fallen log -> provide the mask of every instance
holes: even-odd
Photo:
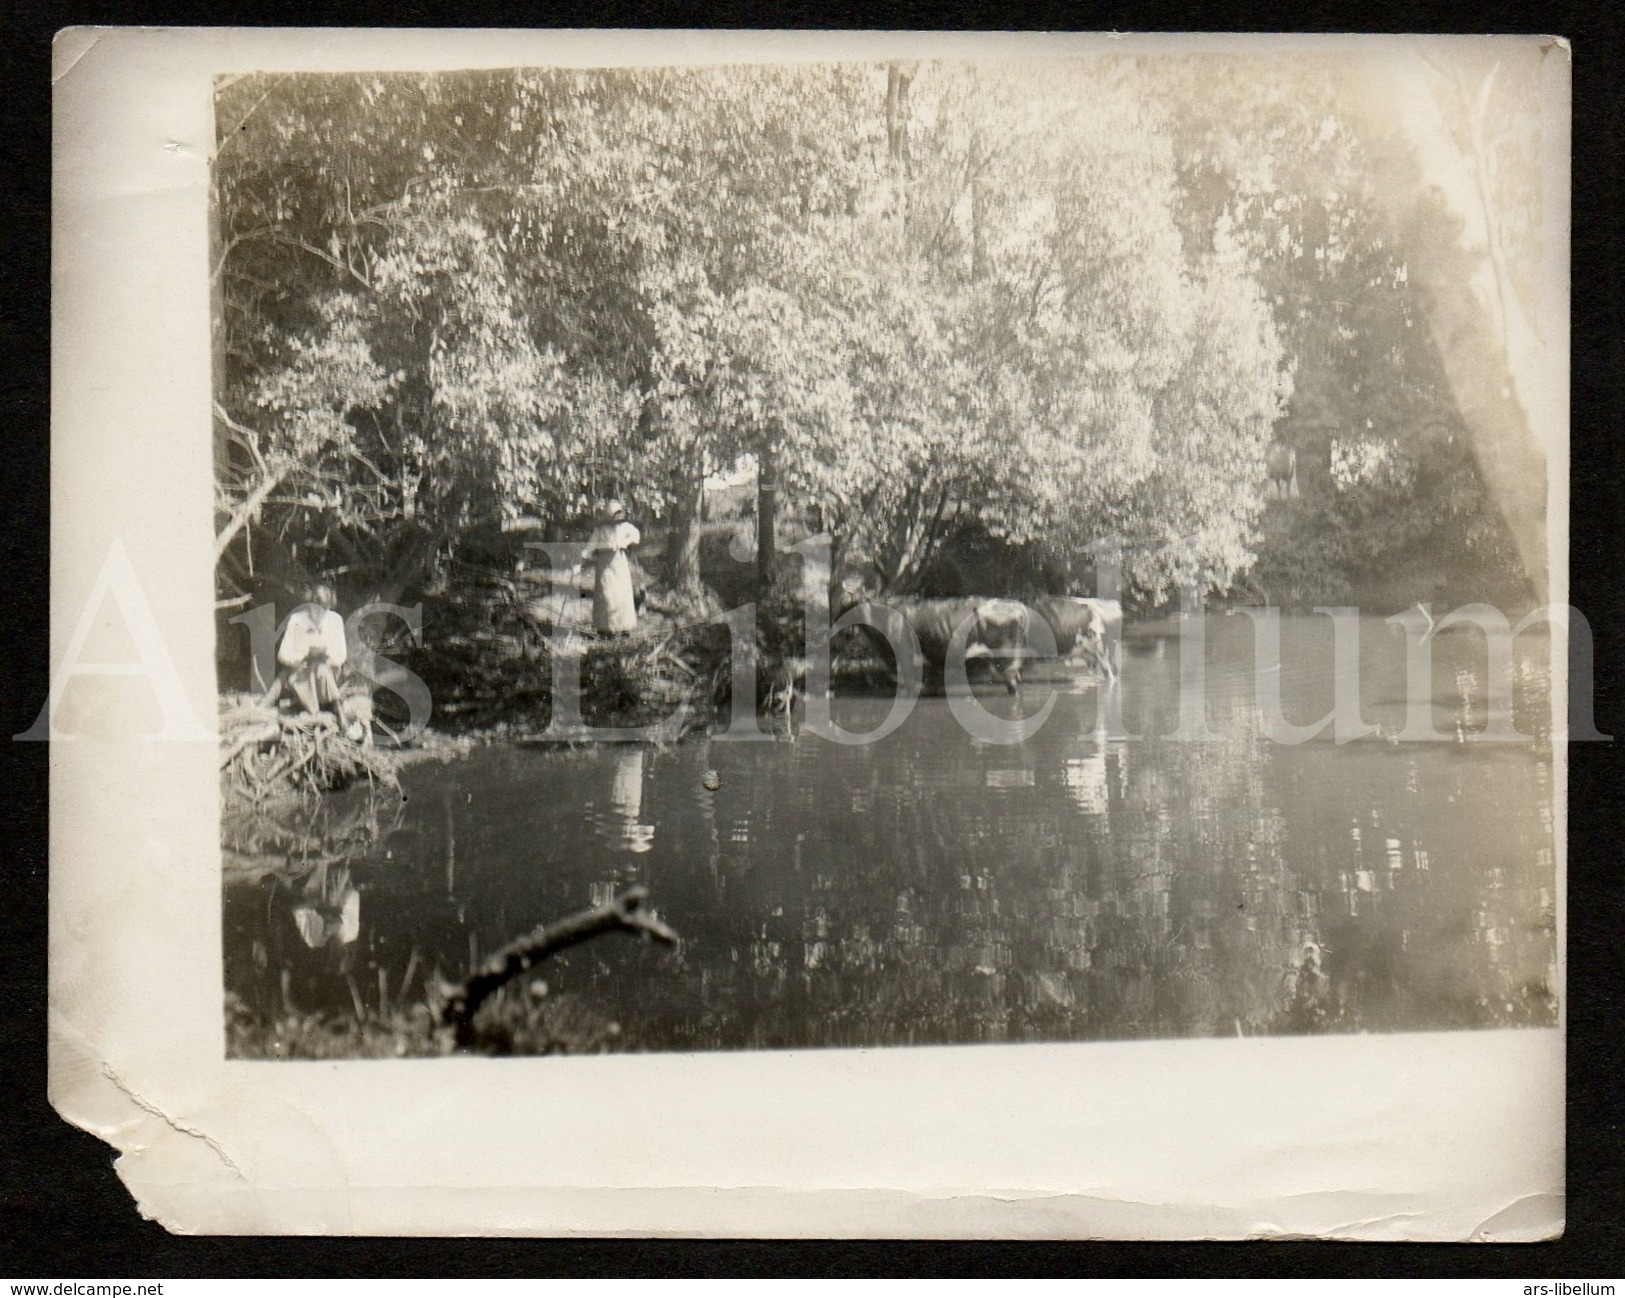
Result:
[[[674,945],[678,940],[677,932],[641,908],[647,897],[647,889],[640,886],[625,890],[604,906],[589,909],[536,929],[492,954],[462,983],[451,988],[441,1010],[441,1021],[454,1029],[458,1046],[474,1044],[473,1019],[481,1005],[507,982],[525,972],[547,956],[607,932],[626,932]]]

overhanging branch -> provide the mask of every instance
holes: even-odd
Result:
[[[466,981],[452,989],[441,1011],[442,1022],[455,1029],[459,1045],[471,1045],[473,1038],[472,1020],[481,1005],[507,982],[525,972],[547,956],[607,932],[621,931],[675,945],[679,935],[664,923],[641,909],[647,898],[647,889],[640,886],[626,889],[606,905],[581,912],[540,928],[500,949],[483,962]]]

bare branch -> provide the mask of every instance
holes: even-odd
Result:
[[[219,142],[216,151],[216,161],[224,153],[226,148],[263,104],[266,100],[290,74],[280,74],[275,77],[272,83],[229,131],[221,133],[217,132]],[[234,78],[217,86],[216,95],[236,82]]]
[[[263,473],[268,471],[265,459],[259,449],[260,435],[257,431],[235,421],[217,400],[213,405],[214,416],[232,432],[237,435],[236,440],[248,450]]]
[[[372,292],[373,286],[370,281],[353,267],[311,244],[295,236],[275,236],[277,241],[300,248],[322,260],[341,272],[351,275],[368,290]]]
[[[472,1019],[481,1005],[502,986],[553,953],[608,932],[623,931],[674,945],[679,937],[669,926],[640,909],[647,898],[647,889],[640,886],[627,889],[604,906],[586,910],[549,925],[543,925],[494,953],[463,983],[452,989],[441,1011],[442,1022],[455,1028],[459,1045],[470,1045],[473,1039]]]
[[[382,483],[388,485],[394,481],[358,450],[351,448],[346,448],[346,454],[372,472]],[[340,475],[334,475],[336,479]]]
[[[214,557],[217,562],[240,530],[244,527],[280,484],[294,463],[289,461],[274,469],[267,468],[266,475],[243,502],[235,510],[225,526],[217,535],[214,550]]]

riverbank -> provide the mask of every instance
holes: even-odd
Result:
[[[349,994],[345,1007],[311,1006],[291,978],[283,978],[273,1002],[254,1005],[227,994],[227,1051],[234,1058],[329,1058],[434,1056],[459,1045],[440,1013],[450,989],[439,962],[410,959],[359,984],[350,973],[361,905],[356,863],[375,858],[409,812],[400,775],[413,764],[457,761],[488,747],[545,748],[563,761],[587,751],[585,727],[649,730],[656,746],[670,745],[727,722],[733,710],[733,647],[713,596],[682,598],[657,587],[646,591],[637,633],[612,639],[592,635],[588,600],[559,598],[545,574],[529,580],[492,572],[463,574],[455,592],[424,596],[422,644],[379,646],[390,662],[363,710],[372,728],[362,740],[336,718],[265,706],[257,695],[229,691],[220,697],[223,882],[228,897],[246,887],[286,901],[301,947],[334,953]],[[550,995],[544,979],[523,978],[484,1005],[464,1032],[464,1042],[485,1053],[590,1053],[617,1048],[620,1024],[567,995]],[[752,663],[758,683],[751,705],[771,728],[794,694],[786,650],[800,642],[799,604],[771,597],[763,602]],[[427,726],[413,729],[403,673],[415,675],[431,703]],[[556,672],[562,670],[579,684],[570,707],[555,709]],[[250,945],[255,966],[272,958],[264,942]]]

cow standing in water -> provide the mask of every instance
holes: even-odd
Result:
[[[893,624],[892,619],[902,619],[912,630],[919,644],[919,668],[945,669],[956,632],[963,632],[965,661],[984,660],[1012,694],[1019,690],[1022,660],[1026,656],[1030,627],[1030,614],[1026,606],[1012,600],[973,597],[940,599],[896,598],[885,601],[866,601],[853,607],[872,640],[883,634],[875,629]]]
[[[1053,633],[1055,657],[1060,661],[1095,667],[1109,684],[1117,679],[1117,654],[1121,639],[1122,613],[1119,600],[1081,597],[1044,597],[1035,602],[1035,610]],[[1032,653],[1042,652],[1038,646],[1032,646]]]

